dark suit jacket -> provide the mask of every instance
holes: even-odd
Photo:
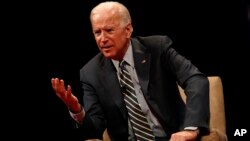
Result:
[[[207,129],[209,125],[209,102],[208,89],[209,87],[207,77],[202,73],[189,61],[172,48],[172,41],[166,36],[150,36],[146,37],[136,37],[131,39],[135,66],[139,81],[146,100],[151,110],[161,123],[168,135],[179,130],[183,130],[183,127],[192,126],[197,126],[201,128]],[[80,79],[82,83],[82,87],[84,94],[84,108],[86,112],[86,116],[83,122],[82,130],[84,130],[82,133],[91,138],[101,138],[104,129],[107,128],[111,139],[119,141],[127,140],[128,134],[128,118],[119,83],[116,70],[111,60],[106,58],[100,53],[99,53],[80,70]],[[177,87],[177,83],[185,89],[188,99],[186,107],[182,101]]]

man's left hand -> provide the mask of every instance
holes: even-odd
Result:
[[[171,135],[170,141],[195,141],[197,138],[199,133],[197,132],[199,131],[194,130],[196,131],[182,131],[174,133]]]

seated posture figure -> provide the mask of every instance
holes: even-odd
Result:
[[[103,132],[106,128],[111,140],[115,141],[154,140],[156,141],[165,140],[177,141],[175,140],[190,141],[199,140],[200,135],[204,134],[209,128],[209,85],[207,76],[203,73],[185,57],[181,55],[174,49],[172,41],[168,36],[156,35],[144,37],[131,37],[133,30],[130,13],[126,7],[120,3],[109,1],[98,4],[90,13],[90,19],[92,26],[92,30],[100,53],[95,56],[86,64],[80,69],[80,80],[82,85],[83,99],[82,106],[76,97],[72,92],[71,85],[65,86],[62,78],[51,78],[52,86],[56,94],[67,106],[71,115],[76,127],[82,130],[82,134],[85,139],[96,138],[102,139]],[[186,105],[182,100],[178,89],[178,85],[182,87],[185,91],[187,98]]]

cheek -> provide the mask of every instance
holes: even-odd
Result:
[[[100,47],[100,40],[99,40],[96,38],[95,37],[96,44],[98,47],[99,49]]]
[[[99,50],[101,50],[100,44],[101,43],[96,40],[96,44]]]
[[[100,42],[99,38],[95,37],[95,40],[97,44]]]

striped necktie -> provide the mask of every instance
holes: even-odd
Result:
[[[138,103],[135,91],[131,77],[129,73],[125,67],[125,65],[129,65],[124,61],[123,61],[119,63],[120,70],[119,74],[120,78],[120,83],[122,90],[123,96],[124,94],[124,99],[128,113],[131,124],[135,134],[136,138],[137,141],[152,141],[154,140],[154,136],[152,130],[149,125],[147,120]]]

